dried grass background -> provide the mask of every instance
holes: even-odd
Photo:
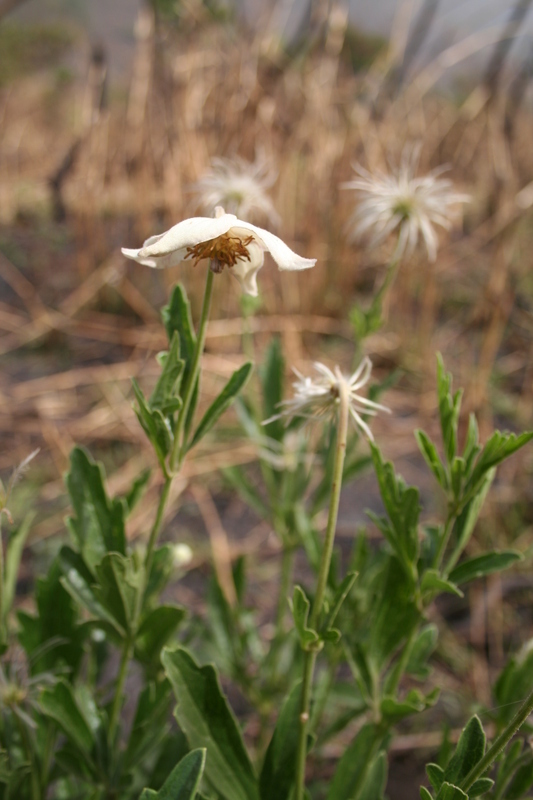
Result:
[[[146,237],[198,212],[191,186],[208,168],[212,156],[269,157],[279,173],[271,195],[282,222],[278,233],[300,254],[319,259],[316,268],[304,274],[279,274],[270,263],[260,272],[261,309],[250,322],[258,357],[274,332],[282,335],[288,362],[304,369],[317,357],[350,368],[354,347],[348,312],[355,301],[364,305],[384,274],[389,247],[374,251],[348,243],[345,229],[355,198],[338,186],[351,178],[355,161],[371,170],[397,163],[406,142],[421,141],[421,173],[447,162],[457,187],[472,194],[462,227],[443,239],[436,266],[427,263],[422,253],[403,265],[389,298],[386,327],[364,344],[381,378],[399,366],[403,377],[385,397],[394,415],[376,422],[376,437],[389,457],[400,459],[406,478],[425,480],[415,457],[413,429],[420,425],[437,438],[434,352],[440,349],[457,385],[465,387],[465,412],[477,411],[484,438],[494,425],[519,429],[531,427],[533,322],[532,218],[533,196],[533,117],[525,99],[526,73],[504,64],[460,99],[434,89],[446,68],[485,44],[497,49],[502,32],[473,36],[398,80],[407,51],[398,36],[363,71],[352,72],[346,18],[340,6],[321,7],[307,49],[291,59],[282,53],[274,39],[191,16],[182,31],[170,32],[145,8],[138,19],[136,54],[127,96],[107,93],[105,57],[95,51],[84,86],[47,71],[0,88],[0,347],[3,363],[0,388],[0,471],[6,471],[37,446],[42,449],[38,464],[40,511],[31,533],[33,543],[64,532],[64,474],[73,443],[83,443],[106,462],[112,492],[120,492],[153,458],[132,410],[131,377],[148,387],[157,371],[154,355],[166,345],[158,313],[176,279],[183,279],[197,309],[203,287],[203,266],[155,272],[123,259],[119,246],[137,247]],[[504,467],[488,508],[482,535],[495,544],[529,547],[532,517],[528,496],[533,463],[530,449]],[[217,279],[214,318],[208,330],[203,399],[208,400],[242,359],[242,325],[237,285],[224,273]],[[497,576],[471,597],[475,693],[486,700],[490,695],[484,648],[488,636],[497,662],[503,658],[505,619],[524,624],[517,609],[502,611],[502,584]],[[254,448],[238,436],[220,435],[189,460],[170,507],[170,518],[182,502],[186,483],[228,464],[253,462]],[[149,525],[158,488],[156,477],[129,528],[130,537],[142,536]],[[231,549],[253,551],[266,537],[261,526]],[[207,514],[205,523],[216,537],[216,522]]]

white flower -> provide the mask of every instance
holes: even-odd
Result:
[[[399,169],[388,175],[378,170],[374,175],[359,165],[353,165],[359,177],[355,180],[342,184],[342,188],[353,189],[359,193],[360,200],[349,222],[352,240],[359,240],[367,231],[371,233],[370,247],[379,244],[392,232],[398,228],[397,258],[413,252],[421,235],[431,262],[436,260],[438,240],[434,225],[438,225],[448,230],[459,211],[458,204],[470,201],[469,195],[455,192],[451,181],[439,177],[446,168],[441,166],[424,176],[415,177],[421,148],[404,149]]]
[[[280,270],[303,270],[315,265],[317,259],[307,259],[296,254],[277,236],[238,218],[232,214],[227,214],[218,206],[215,218],[197,217],[184,220],[166,232],[149,238],[140,249],[121,249],[125,256],[149,267],[161,268],[172,267],[187,259],[193,260],[194,266],[202,259],[209,258],[211,271],[221,273],[226,265],[247,295],[257,296],[257,273],[263,264],[265,250],[270,253]]]
[[[347,388],[350,415],[355,424],[369,439],[373,441],[373,436],[368,425],[363,419],[361,415],[375,416],[378,411],[391,412],[388,408],[361,396],[358,391],[369,381],[372,368],[372,364],[369,358],[365,357],[355,372],[349,377],[343,375],[338,366],[333,371],[320,362],[315,362],[314,367],[319,376],[313,378],[300,374],[296,369],[297,380],[293,384],[294,394],[293,398],[282,402],[283,410],[278,416],[305,417],[311,419],[325,416],[330,417],[335,415],[340,401],[340,385],[344,384]]]
[[[199,195],[202,206],[211,214],[217,206],[222,206],[231,212],[247,218],[258,212],[276,226],[281,220],[266,192],[275,182],[277,175],[267,160],[261,157],[251,164],[240,157],[230,158],[212,158],[211,169],[193,186]]]

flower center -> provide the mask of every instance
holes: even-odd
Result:
[[[228,232],[216,238],[196,245],[187,247],[187,253],[185,258],[189,258],[194,259],[193,267],[201,260],[208,257],[211,261],[211,270],[216,273],[222,272],[224,267],[234,267],[238,259],[252,261],[247,248],[253,240],[253,235],[243,238],[233,235]]]

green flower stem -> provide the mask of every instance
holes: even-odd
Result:
[[[4,557],[2,533],[2,512],[0,509],[0,644],[2,643],[4,631]]]
[[[151,530],[144,560],[144,582],[147,583],[151,570],[155,546],[163,523],[164,514],[170,491],[172,483],[172,477],[167,475],[161,493],[155,519]],[[144,586],[143,593],[145,588]]]
[[[213,288],[214,273],[208,268],[201,315],[197,336],[197,340],[190,371],[184,392],[183,403],[175,430],[173,448],[169,459],[170,473],[163,469],[165,480],[160,496],[155,519],[151,530],[143,564],[141,581],[137,593],[131,629],[124,642],[114,698],[111,710],[109,724],[109,738],[111,742],[114,740],[119,721],[129,664],[134,654],[135,638],[142,610],[143,601],[153,561],[153,556],[163,521],[173,479],[179,471],[184,455],[183,437],[185,423],[198,377],[205,341]]]
[[[183,460],[185,442],[183,442],[185,424],[193,395],[200,368],[201,358],[204,348],[213,289],[214,274],[209,264],[199,325],[197,335],[197,341],[183,399],[183,405],[180,411],[174,437],[173,447],[170,458],[170,471],[174,474],[178,471]]]
[[[129,663],[133,655],[134,647],[134,636],[130,633],[124,643],[114,697],[109,720],[108,736],[111,746],[113,745],[124,697],[124,689],[128,671]],[[139,591],[138,596],[142,593]]]
[[[309,627],[314,630],[319,625],[323,607],[330,568],[337,523],[347,441],[349,417],[349,402],[348,387],[343,380],[339,380],[339,412],[335,458],[328,519],[315,596],[309,620]],[[311,695],[317,651],[305,651],[304,664],[296,766],[296,784],[294,800],[304,800],[305,788],[305,776]]]
[[[509,723],[494,741],[481,760],[476,764],[459,784],[459,788],[466,792],[475,782],[480,777],[486,772],[496,759],[496,758],[533,712],[533,689],[521,707]]]

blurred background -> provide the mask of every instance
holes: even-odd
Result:
[[[281,336],[287,361],[305,371],[316,358],[351,369],[354,350],[353,306],[365,307],[382,280],[391,249],[388,242],[375,249],[350,241],[347,230],[357,197],[340,186],[354,177],[353,164],[388,173],[408,146],[420,145],[420,175],[444,164],[457,189],[472,195],[461,223],[442,239],[436,264],[421,250],[402,265],[385,309],[386,325],[364,342],[378,378],[397,375],[384,400],[394,414],[376,421],[375,436],[409,481],[421,484],[427,516],[436,513],[440,501],[417,453],[412,430],[421,426],[436,439],[435,350],[440,350],[457,386],[465,387],[464,413],[477,412],[483,439],[496,426],[519,431],[532,426],[533,368],[533,233],[532,1],[523,0],[355,0],[351,2],[230,0],[0,0],[0,471],[5,473],[37,446],[42,449],[18,495],[19,514],[38,499],[22,589],[31,590],[34,574],[64,538],[64,475],[73,443],[85,444],[105,464],[112,492],[119,492],[152,458],[132,409],[131,377],[148,387],[158,370],[154,356],[165,344],[159,313],[174,282],[183,280],[197,309],[204,284],[203,266],[154,271],[123,259],[119,247],[139,247],[145,238],[203,210],[195,184],[210,169],[212,158],[232,156],[269,166],[269,194],[279,217],[275,231],[299,253],[319,260],[308,274],[280,274],[268,263],[260,274],[260,302],[244,323],[237,284],[223,274],[216,287],[214,318],[208,331],[204,399],[207,403],[242,358],[242,334],[251,331],[258,360],[272,335]],[[460,695],[490,703],[490,679],[508,651],[531,636],[532,581],[528,565],[512,576],[493,576],[441,614],[457,644],[457,659],[436,677]],[[265,529],[243,510],[218,477],[219,466],[253,462],[257,454],[228,416],[226,431],[193,456],[172,501],[168,532],[194,545],[193,569],[203,570],[208,558],[210,517],[194,502],[194,481],[207,474],[232,554],[263,552],[261,568],[272,578],[277,546]],[[530,548],[533,517],[530,494],[533,459],[528,448],[503,467],[477,534],[484,546]],[[376,492],[371,481],[362,503],[354,494],[344,500],[341,536],[351,537]],[[144,535],[158,490],[155,477],[128,531],[131,537]],[[396,748],[399,760],[391,779],[401,781],[404,752],[411,766],[419,743],[412,731]],[[194,584],[183,583],[181,601],[202,604]]]

